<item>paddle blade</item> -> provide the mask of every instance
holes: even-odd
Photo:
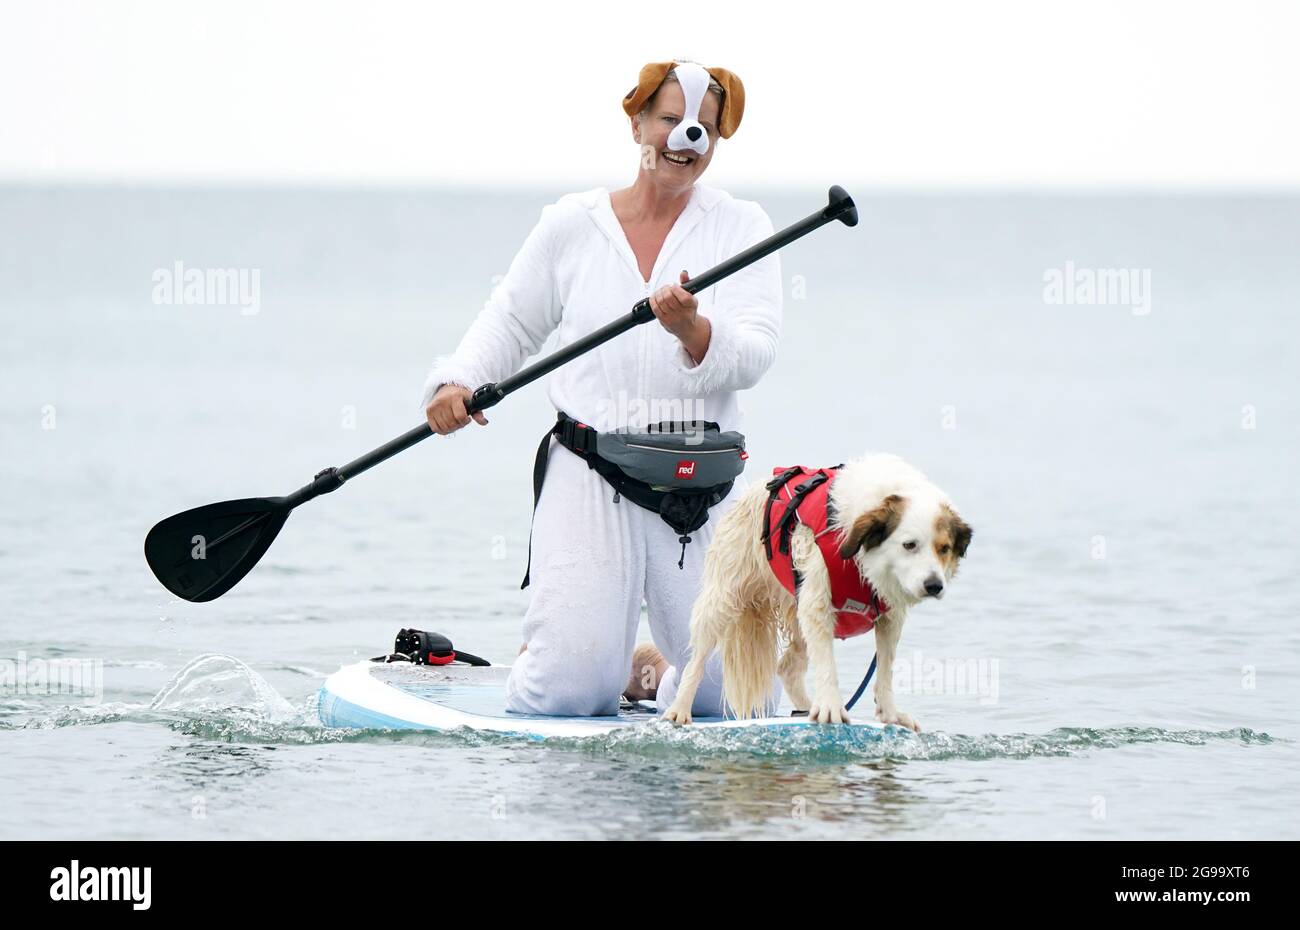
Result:
[[[240,581],[260,559],[272,543],[291,511],[281,498],[226,501],[192,509],[164,519],[151,529],[145,540],[145,557],[156,577],[172,593],[191,602],[210,601],[222,595]]]

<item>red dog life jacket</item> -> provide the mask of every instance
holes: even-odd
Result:
[[[812,469],[800,465],[784,469],[775,468],[767,487],[770,492],[762,538],[771,569],[782,586],[796,596],[796,573],[792,562],[790,539],[796,524],[804,524],[812,529],[830,577],[832,605],[836,613],[835,637],[845,639],[871,631],[879,617],[890,608],[859,573],[855,560],[840,558],[841,533],[831,526],[830,490],[840,467]]]

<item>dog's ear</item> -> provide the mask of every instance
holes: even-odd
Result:
[[[899,524],[906,504],[906,499],[898,495],[889,495],[874,509],[859,516],[845,534],[844,539],[839,551],[841,558],[848,559],[859,549],[868,550],[880,545],[892,534]]]
[[[973,535],[973,529],[959,516],[954,515],[954,520],[952,525],[953,541],[953,548],[957,559],[965,556]]]
[[[957,561],[965,556],[973,535],[972,529],[948,504],[944,502],[935,523],[935,543],[936,551],[949,567],[950,571],[955,571]]]

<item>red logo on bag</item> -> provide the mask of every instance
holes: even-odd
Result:
[[[682,460],[677,463],[677,468],[676,475],[678,479],[688,480],[693,478],[695,470],[696,464],[695,460]]]

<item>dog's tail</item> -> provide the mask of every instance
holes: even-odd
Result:
[[[779,650],[778,629],[775,621],[748,611],[739,621],[728,625],[725,636],[719,644],[723,667],[723,697],[731,713],[739,720],[767,716],[771,711],[769,705],[773,696]]]

